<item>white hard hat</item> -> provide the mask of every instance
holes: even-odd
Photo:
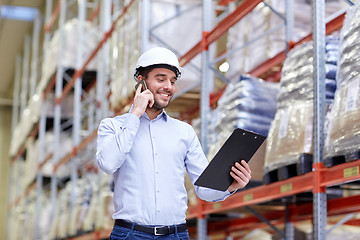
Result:
[[[168,69],[170,69],[175,72],[177,78],[180,78],[182,70],[182,68],[180,67],[178,59],[174,53],[168,49],[161,47],[154,47],[144,52],[139,58],[137,62],[136,66],[134,70],[134,78],[136,81],[139,74],[139,68],[143,67],[144,68],[152,66],[157,67],[171,67]]]

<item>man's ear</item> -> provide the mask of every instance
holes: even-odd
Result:
[[[138,75],[137,80],[137,82],[140,82],[142,80],[142,76],[140,75]]]

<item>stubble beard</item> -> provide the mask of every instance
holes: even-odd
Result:
[[[161,102],[156,100],[157,99],[154,99],[154,103],[152,107],[151,108],[155,110],[162,110],[168,106],[172,99],[172,95],[168,102],[167,103],[163,103],[161,100]]]
[[[170,101],[164,106],[164,105],[159,103],[158,101],[154,101],[154,103],[152,107],[151,108],[155,110],[162,110],[167,107]]]

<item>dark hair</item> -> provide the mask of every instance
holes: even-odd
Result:
[[[147,78],[149,73],[153,68],[143,67],[139,67],[137,70],[137,77],[141,75],[142,76],[146,79]]]
[[[149,72],[155,68],[165,68],[170,70],[174,72],[176,76],[176,78],[179,78],[181,74],[179,70],[177,68],[167,64],[155,64],[145,67],[139,67],[137,68],[135,77],[137,78],[140,75],[144,77],[146,79],[148,76]]]

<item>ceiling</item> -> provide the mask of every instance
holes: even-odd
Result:
[[[0,73],[1,71],[0,80],[0,106],[11,105],[11,101],[13,92],[13,86],[15,74],[15,67],[16,55],[23,55],[23,47],[26,34],[32,35],[33,23],[31,22],[16,20],[0,18]],[[0,0],[0,7],[4,5],[21,6],[37,8],[42,9],[45,4],[45,0]]]

